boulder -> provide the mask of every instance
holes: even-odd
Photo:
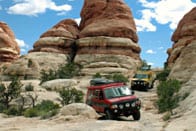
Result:
[[[65,118],[65,120],[69,120],[72,119],[70,120],[77,119],[75,120],[82,119],[97,119],[99,116],[93,108],[83,103],[74,103],[67,105],[61,108],[63,109],[60,110],[60,114],[58,115],[66,117]]]
[[[72,47],[74,43],[75,39],[79,38],[78,37],[79,32],[77,23],[74,20],[70,19],[66,19],[64,20],[63,20],[58,23],[50,29],[41,35],[39,40],[34,43],[34,49],[33,49],[28,52],[51,52],[64,54],[68,54],[72,53]]]
[[[52,91],[56,91],[60,90],[64,88],[76,88],[78,83],[77,80],[71,79],[56,79],[54,80],[48,81],[43,83],[41,86],[46,89]]]
[[[16,41],[15,42],[15,37],[13,32],[6,23],[2,22],[0,22],[0,64],[6,62],[11,62],[19,58],[20,53],[20,49]]]
[[[174,78],[179,80],[183,82],[187,82],[191,77],[196,70],[196,46],[196,7],[195,7],[183,17],[173,35],[172,36],[172,40],[174,43],[172,48],[168,49],[168,56],[169,54],[167,61],[168,67],[171,68],[171,72],[169,76],[170,78]]]

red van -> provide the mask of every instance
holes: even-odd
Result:
[[[134,120],[139,120],[140,118],[140,114],[141,102],[134,94],[126,84],[122,83],[108,82],[109,83],[104,83],[96,85],[93,85],[89,87],[88,88],[87,94],[86,103],[94,108],[98,113],[103,114],[105,115],[107,119],[115,119],[120,116],[128,116],[132,115]]]

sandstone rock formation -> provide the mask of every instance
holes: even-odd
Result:
[[[34,49],[28,52],[51,52],[64,54],[68,54],[72,52],[71,47],[74,42],[78,37],[79,32],[77,23],[74,20],[70,19],[66,19],[61,21],[50,29],[41,35],[39,40],[34,43]]]
[[[21,79],[39,79],[41,70],[50,70],[48,69],[56,70],[60,67],[58,66],[65,65],[63,64],[67,63],[67,55],[63,54],[54,53],[42,52],[33,52],[23,56],[19,59],[15,61],[11,64],[2,67],[2,71],[0,73],[0,80],[10,80],[10,77],[13,76],[17,76]]]
[[[196,7],[195,7],[183,17],[178,26],[172,37],[172,41],[174,42],[173,47],[170,49],[168,49],[168,53],[169,57],[168,56],[167,62],[168,66],[172,69],[170,75],[171,79],[172,78],[178,79],[185,82],[190,79],[190,78],[192,75],[196,70],[196,26]]]
[[[125,4],[123,0],[107,1],[109,0],[85,0],[84,5],[81,12],[81,17],[82,19],[79,28],[80,30],[79,39],[75,42],[78,47],[76,56],[74,60],[77,63],[82,64],[84,68],[83,71],[84,74],[107,73],[129,73],[137,68],[140,63],[140,59],[139,54],[141,50],[138,44],[137,45],[138,39],[136,32],[136,27],[132,15],[130,8]]]
[[[24,79],[39,78],[41,69],[48,70],[50,65],[52,69],[57,69],[59,64],[65,63],[70,60],[80,65],[82,65],[83,69],[81,74],[84,75],[91,76],[97,73],[105,74],[116,73],[121,73],[132,76],[133,73],[141,63],[140,55],[141,49],[137,43],[138,39],[136,32],[136,27],[132,15],[130,8],[125,4],[123,0],[114,0],[116,1],[108,0],[92,0],[85,0],[83,8],[81,12],[81,23],[78,28],[77,23],[71,19],[66,19],[61,21],[50,29],[41,35],[39,40],[34,43],[33,49],[29,51],[27,55],[3,70],[3,75],[4,79],[7,79],[6,76],[13,75],[17,75],[23,77]],[[58,59],[56,56],[56,60],[52,57],[52,53],[54,53],[53,55],[62,54]],[[64,58],[64,60],[60,58]],[[59,60],[63,60],[60,62]]]
[[[18,59],[20,54],[20,49],[16,41],[15,42],[15,37],[13,32],[6,23],[2,22],[0,22],[0,64],[4,62],[12,62],[14,60]]]
[[[85,0],[83,8],[81,12],[81,17],[82,19],[79,27],[81,31],[80,34],[80,38],[88,37],[103,36],[117,37],[130,38],[135,42],[139,41],[136,33],[136,29],[135,22],[134,22],[132,14],[129,7],[125,4],[123,0],[101,0],[103,1],[97,0]]]

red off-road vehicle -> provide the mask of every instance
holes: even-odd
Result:
[[[140,112],[141,102],[128,87],[126,84],[122,83],[117,83],[109,81],[97,80],[93,80],[95,81],[91,81],[92,86],[88,87],[87,97],[86,99],[86,103],[94,108],[98,113],[103,114],[105,115],[107,119],[114,119],[120,116],[128,116],[132,115],[134,120],[139,120],[140,118]]]

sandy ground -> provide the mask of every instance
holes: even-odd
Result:
[[[18,117],[6,118],[2,113],[0,116],[0,131],[121,131],[119,130],[126,131],[159,131],[163,130],[163,125],[164,127],[165,122],[163,122],[161,118],[162,116],[158,114],[156,109],[153,105],[154,101],[156,98],[156,93],[155,89],[153,89],[147,92],[140,92],[136,91],[136,95],[142,100],[141,119],[138,121],[133,121],[132,117],[128,118],[122,118],[118,120],[83,120],[65,121],[57,117],[47,120],[41,120],[38,118],[30,118]]]

